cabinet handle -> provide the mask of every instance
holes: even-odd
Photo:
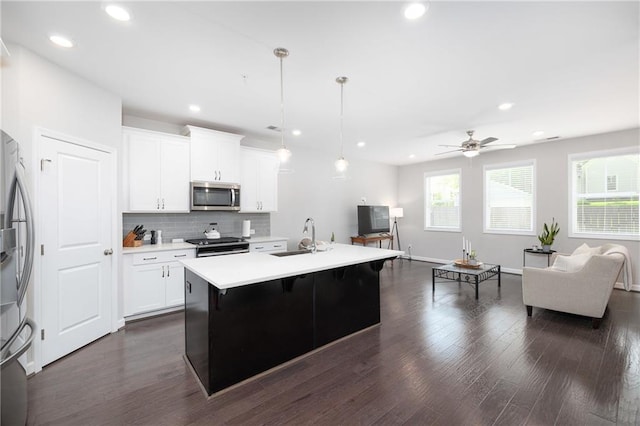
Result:
[[[160,200],[158,197],[157,202],[157,209],[160,209]]]
[[[162,209],[165,209],[165,200],[163,197],[162,202]]]
[[[280,248],[283,246],[281,245],[275,245],[272,247],[276,248]]]
[[[167,277],[170,277],[170,267],[171,266],[167,265]]]
[[[174,255],[174,258],[182,257],[186,257],[188,255],[184,254],[180,254],[178,255]]]
[[[155,260],[158,258],[156,257],[151,257],[147,258],[143,258],[143,260]]]
[[[217,179],[220,180],[221,180],[221,171],[218,171],[219,178]]]
[[[264,246],[256,246],[255,249],[258,250],[264,249]]]
[[[163,264],[162,269],[162,276],[164,279],[165,275],[165,267]]]

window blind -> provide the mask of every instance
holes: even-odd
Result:
[[[534,231],[534,164],[532,160],[531,162],[505,167],[497,166],[485,168],[485,231],[523,233],[530,233]]]

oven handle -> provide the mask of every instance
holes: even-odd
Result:
[[[227,251],[221,252],[212,252],[198,253],[197,256],[198,258],[207,257],[219,256],[226,255],[242,253],[248,253],[250,249],[238,249],[236,250]]]
[[[231,189],[231,203],[230,207],[234,207],[236,202],[236,191],[235,189]]]

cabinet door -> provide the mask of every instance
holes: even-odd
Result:
[[[131,268],[130,280],[124,284],[128,286],[125,301],[125,316],[133,315],[138,313],[165,308],[165,279],[163,276],[163,264],[153,264],[151,265],[135,266]]]
[[[160,204],[160,182],[161,170],[160,157],[161,141],[156,136],[134,133],[129,133],[126,137],[128,162],[129,207],[128,211],[155,211],[159,210]]]
[[[161,209],[165,211],[176,212],[189,212],[190,208],[189,189],[189,180],[190,176],[189,169],[189,143],[182,141],[167,139],[162,142],[161,153]]]
[[[192,181],[199,181],[212,182],[217,180],[217,166],[218,148],[214,139],[205,132],[191,128],[190,133],[191,137],[190,146],[190,172]]]
[[[277,211],[277,198],[278,172],[279,162],[275,154],[265,153],[267,154],[261,154],[258,164],[258,197],[261,212],[273,212]]]
[[[259,211],[258,186],[258,163],[255,151],[244,149],[241,152],[241,176],[240,180],[241,188],[241,197],[240,204],[241,212],[255,212]]]
[[[177,262],[173,262],[165,265],[166,276],[165,274],[166,292],[166,306],[170,307],[184,304],[184,267]]]
[[[240,169],[240,137],[236,135],[231,135],[217,138],[217,152],[218,156],[217,161],[217,169],[219,173],[219,181],[231,183],[238,183],[240,179],[239,167]]]

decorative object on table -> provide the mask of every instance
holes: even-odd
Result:
[[[403,217],[403,208],[399,207],[395,207],[395,208],[390,209],[390,216],[394,217],[394,221],[393,226],[391,231],[391,235],[393,238],[394,234],[396,238],[398,243],[398,250],[401,250],[401,246],[400,242],[399,231],[397,224],[397,219]]]
[[[470,253],[471,253],[472,249],[470,241],[463,236],[462,238],[462,242],[463,248],[462,246],[463,255],[462,260],[466,262],[468,262]]]
[[[211,229],[207,231],[208,230],[203,231],[207,239],[218,239],[220,238],[220,234],[215,228],[216,225],[217,227],[217,223],[210,223]]]
[[[146,233],[146,229],[143,228],[143,225],[137,225],[132,231],[128,232],[123,241],[123,247],[137,247],[142,246],[144,237]]]
[[[541,243],[542,247],[545,252],[550,250],[550,248],[553,243],[556,236],[560,230],[558,223],[555,222],[555,218],[553,218],[550,226],[545,223],[543,225],[543,229],[542,233],[537,237]]]
[[[341,98],[340,121],[340,141],[341,145],[340,156],[334,163],[336,170],[339,173],[338,178],[344,178],[344,175],[348,167],[349,163],[344,157],[343,152],[344,148],[343,133],[344,102],[343,100],[344,84],[348,82],[348,78],[344,76],[336,77],[336,81],[341,87]]]
[[[470,260],[456,259],[453,261],[454,265],[459,267],[473,269],[478,269],[482,267],[483,263],[476,260],[476,264],[472,264]]]
[[[280,84],[281,118],[280,135],[281,133],[281,147],[276,152],[280,161],[280,166],[279,173],[289,173],[292,171],[283,167],[283,164],[288,162],[292,154],[290,150],[285,146],[284,139],[285,130],[284,119],[284,100],[283,77],[283,59],[289,56],[289,51],[284,48],[281,47],[274,49],[273,53],[280,61]]]
[[[469,259],[468,261],[469,265],[474,266],[476,266],[478,263],[476,256],[476,251],[472,249],[469,255]]]
[[[332,245],[334,242],[335,244],[335,236],[334,232],[332,232],[330,241]]]

